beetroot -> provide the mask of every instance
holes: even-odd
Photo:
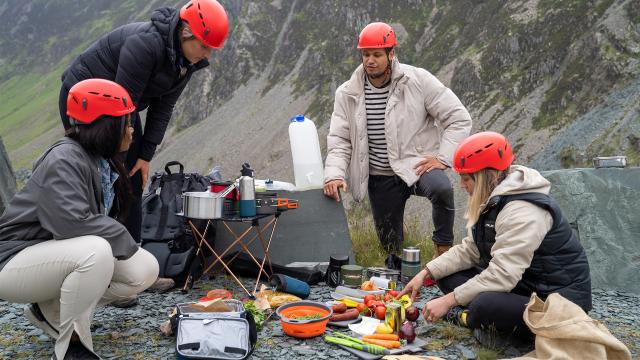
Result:
[[[409,321],[405,321],[402,325],[398,335],[401,339],[405,339],[408,343],[413,343],[416,337],[415,328],[415,327],[413,323]]]
[[[409,321],[416,321],[418,318],[420,314],[420,311],[414,306],[409,306],[406,310],[406,319]]]

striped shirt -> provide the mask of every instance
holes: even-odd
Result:
[[[388,156],[385,128],[385,111],[389,94],[390,84],[381,89],[371,85],[367,77],[365,84],[365,103],[367,118],[367,128],[369,151],[369,166],[374,170],[387,171],[391,171]]]

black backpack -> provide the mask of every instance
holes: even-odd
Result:
[[[182,208],[182,193],[194,191],[206,191],[209,186],[210,178],[196,173],[184,173],[184,167],[179,161],[171,161],[166,164],[164,173],[157,173],[152,176],[147,193],[143,196],[142,205],[142,218],[141,239],[142,247],[154,255],[160,264],[159,276],[175,279],[176,285],[185,289],[192,287],[194,278],[198,277],[202,272],[202,259],[211,254],[202,254],[196,258],[196,240],[185,218],[178,215]],[[201,234],[206,226],[206,220],[191,220]],[[215,228],[210,226],[207,232],[208,243],[213,244],[215,237]],[[171,170],[171,166],[179,166],[179,171],[175,174]]]

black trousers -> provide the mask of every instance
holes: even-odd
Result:
[[[135,241],[140,244],[142,214],[141,203],[141,199],[143,191],[142,186],[142,177],[139,170],[135,175],[130,178],[132,188],[133,196],[131,200],[128,216],[125,222],[125,226]],[[142,130],[141,120],[137,111],[132,118],[132,122],[134,127],[133,141],[127,153],[126,160],[126,167],[129,171],[134,166],[140,154],[143,131]],[[70,126],[68,117],[66,114],[67,110],[66,103],[69,89],[62,85],[59,97],[59,109],[62,123],[66,131]]]
[[[524,322],[523,316],[526,306],[530,299],[529,297],[513,293],[497,292],[484,292],[477,296],[468,306],[467,324],[469,328],[473,329],[478,328],[494,328],[499,331],[507,333],[511,333],[524,340],[533,339],[534,336]],[[451,293],[457,287],[463,284],[478,274],[480,270],[474,269],[468,269],[453,274],[439,280],[438,285],[441,291],[445,294]]]
[[[438,245],[451,245],[453,241],[453,228],[455,212],[452,184],[442,169],[436,169],[422,175],[416,184],[410,187],[398,176],[384,176],[370,175],[368,185],[368,192],[377,234],[382,245],[389,254],[399,252],[402,247],[404,237],[403,230],[403,221],[406,202],[411,195],[427,197],[432,205],[432,217],[434,228],[432,239]]]

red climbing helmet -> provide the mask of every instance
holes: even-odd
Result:
[[[217,49],[222,48],[228,33],[228,18],[226,12],[220,3],[215,0],[191,0],[180,9],[180,18],[187,23],[188,23],[194,36],[209,47]]]
[[[74,119],[78,122],[84,124],[90,124],[102,115],[117,116],[122,116],[133,112],[135,107],[127,91],[121,85],[109,80],[93,78],[81,81],[74,85],[69,91],[67,99],[67,115]]]
[[[505,137],[501,134],[494,132],[487,131],[478,133],[470,136],[460,143],[455,152],[453,162],[453,168],[457,173],[464,174],[474,173],[485,168],[490,168],[501,171],[507,169],[514,160],[514,156],[510,145]]]
[[[396,44],[396,39],[394,29],[389,25],[382,22],[376,22],[368,24],[360,33],[357,49],[384,48],[393,48]]]

